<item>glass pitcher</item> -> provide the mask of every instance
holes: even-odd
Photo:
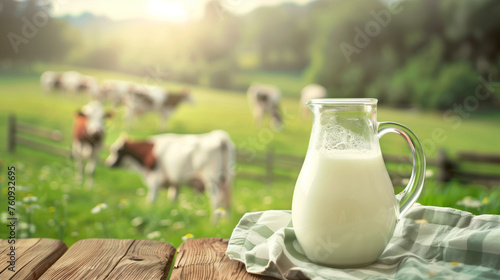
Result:
[[[367,265],[376,261],[383,251],[391,238],[397,221],[417,199],[421,192],[424,181],[425,167],[425,156],[420,142],[415,134],[405,126],[392,122],[376,122],[377,99],[314,99],[305,104],[313,111],[313,125],[307,154],[295,186],[292,207],[292,220],[297,239],[307,257],[313,262],[334,267],[357,267]],[[383,160],[378,139],[388,132],[396,133],[404,137],[410,146],[413,157],[413,165],[412,174],[408,184],[402,192],[395,196],[393,187]]]

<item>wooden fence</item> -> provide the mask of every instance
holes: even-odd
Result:
[[[500,155],[484,154],[473,152],[459,152],[455,158],[449,157],[445,151],[441,150],[437,158],[427,158],[426,161],[428,168],[432,172],[427,172],[426,177],[434,177],[439,183],[446,183],[454,179],[464,183],[472,183],[484,185],[488,188],[495,186],[500,186]],[[265,173],[260,173],[242,170],[238,175],[244,177],[262,181],[270,186],[274,180],[282,178],[291,179],[296,179],[304,161],[304,157],[295,156],[277,153],[270,146],[266,151],[257,153],[239,150],[237,154],[237,162],[241,164],[245,164],[261,166],[265,166]],[[389,164],[389,173],[395,186],[405,185],[410,176],[410,171],[406,172],[397,171],[391,168],[390,164],[405,165],[404,170],[411,170],[412,161],[410,157],[391,155],[384,155],[384,161]],[[490,170],[494,169],[493,173],[485,173],[473,171],[468,171],[462,166],[468,163],[476,163],[488,166]],[[276,170],[286,170],[290,172],[277,173]]]
[[[16,119],[15,115],[9,115],[8,121],[7,142],[7,148],[8,152],[13,153],[18,145],[23,145],[28,146],[50,153],[62,156],[69,156],[70,152],[66,149],[51,145],[33,139],[39,138],[39,140],[45,139],[51,142],[60,142],[63,140],[63,136],[60,131],[47,129],[25,124],[18,123]]]
[[[435,177],[438,182],[445,183],[457,178],[460,182],[481,184],[489,188],[500,185],[500,155],[484,154],[473,152],[459,152],[455,158],[449,157],[443,149],[436,159],[426,159],[427,165],[437,172],[436,176],[428,173],[427,177]],[[238,164],[264,167],[264,170],[250,171],[243,169],[238,172],[238,176],[261,181],[270,186],[275,180],[282,179],[295,180],[303,164],[304,157],[276,153],[272,147],[268,146],[267,150],[258,152],[238,149],[237,154],[237,160]],[[70,150],[27,138],[36,137],[54,142],[61,142],[64,135],[59,131],[17,123],[15,115],[10,115],[8,121],[7,143],[9,152],[15,152],[16,146],[20,144],[65,157],[70,155]],[[407,156],[384,155],[385,163],[407,166],[404,170],[411,170],[411,158]],[[409,171],[405,173],[400,171],[396,172],[389,165],[389,172],[394,185],[397,186],[404,185],[406,180],[410,177]],[[491,173],[484,173],[466,170],[463,165],[472,163],[489,166],[489,170],[495,170]]]

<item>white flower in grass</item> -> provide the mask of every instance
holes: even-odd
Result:
[[[218,217],[221,217],[226,216],[227,212],[226,212],[225,208],[221,207],[219,207],[214,211],[214,215]]]
[[[148,239],[155,239],[161,237],[161,235],[160,231],[156,231],[149,233],[147,236]]]
[[[41,208],[40,205],[36,204],[24,204],[24,207],[27,213],[30,213],[37,209],[40,209]]]
[[[182,237],[183,242],[184,241],[188,241],[186,240],[194,239],[195,236],[193,234],[189,233],[185,235]]]
[[[52,219],[51,219],[47,221],[47,223],[50,227],[54,227],[55,225],[55,221]]]
[[[34,202],[38,201],[38,198],[35,196],[28,194],[27,196],[23,198],[23,202],[27,203]]]
[[[71,235],[73,237],[75,237],[79,235],[79,233],[75,231],[76,232],[72,232]]]
[[[132,220],[131,222],[132,226],[137,227],[141,225],[142,223],[143,225],[143,219],[141,217],[137,217],[133,219]]]
[[[25,186],[16,186],[16,191],[29,191],[29,188]]]
[[[482,202],[469,196],[466,197],[456,203],[458,205],[460,205],[471,208],[480,208],[483,204]]]
[[[91,213],[94,214],[100,213],[101,211],[107,208],[107,204],[105,203],[100,203],[91,210]]]

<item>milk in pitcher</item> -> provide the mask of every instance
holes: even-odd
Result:
[[[392,185],[381,155],[380,150],[354,153],[348,150],[344,151],[339,150],[325,154],[317,152],[307,155],[304,165],[296,184],[293,198],[292,215],[296,236],[306,255],[312,262],[333,266],[355,266],[368,264],[377,259],[388,243],[394,229],[397,220],[398,208]]]

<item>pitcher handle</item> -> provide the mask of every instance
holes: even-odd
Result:
[[[396,133],[405,138],[409,145],[412,153],[413,163],[412,173],[408,184],[403,191],[396,195],[396,196],[400,209],[399,219],[403,216],[410,207],[418,198],[421,192],[424,183],[426,166],[424,150],[418,138],[410,129],[403,125],[393,122],[380,122],[378,125],[378,137],[380,138],[387,133]]]

